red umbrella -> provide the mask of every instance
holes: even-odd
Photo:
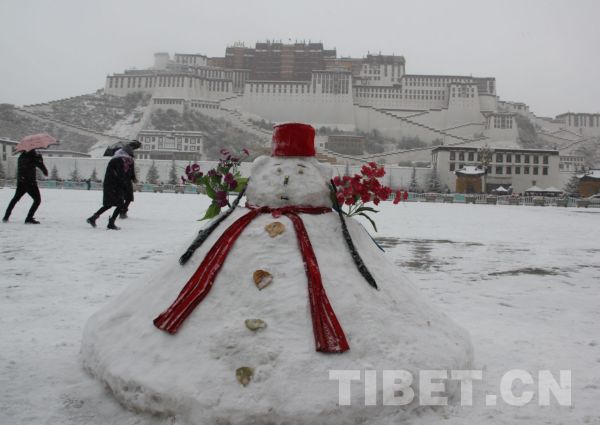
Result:
[[[29,151],[35,149],[42,149],[54,144],[58,144],[58,140],[51,136],[45,133],[36,134],[27,136],[23,138],[15,148],[15,151]]]

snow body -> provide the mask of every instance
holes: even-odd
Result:
[[[359,252],[378,283],[380,291],[371,288],[355,267],[342,235],[339,218],[335,212],[319,215],[301,214],[318,260],[325,291],[350,343],[350,350],[342,354],[324,354],[315,351],[305,269],[292,224],[286,216],[275,218],[265,213],[251,222],[235,243],[216,279],[212,290],[187,319],[177,334],[170,335],[155,328],[152,322],[175,298],[222,232],[248,210],[240,207],[207,239],[185,266],[179,266],[177,256],[167,260],[160,273],[141,280],[90,318],[85,328],[81,352],[85,368],[107,385],[121,402],[132,409],[175,415],[184,423],[197,424],[223,423],[232,424],[270,423],[307,424],[336,423],[385,423],[410,416],[417,406],[382,406],[381,386],[378,390],[376,406],[365,407],[364,381],[352,386],[352,406],[338,406],[338,381],[329,379],[329,370],[377,370],[380,382],[382,370],[401,369],[412,372],[417,382],[420,369],[469,369],[472,364],[472,349],[467,333],[430,305],[373,243],[365,229],[353,220],[347,220],[349,231]],[[286,205],[331,206],[327,183],[331,175],[331,168],[310,158],[259,157],[255,162],[247,194],[248,204],[277,207]],[[273,283],[259,292],[252,279],[253,272],[259,268],[273,274]],[[236,369],[244,366],[254,368],[254,377],[246,388],[236,381]],[[275,221],[283,223],[286,231],[272,239],[265,230],[265,226]],[[264,320],[268,327],[255,333],[247,329],[243,321],[255,318]],[[448,385],[447,396],[457,395],[458,385]]]

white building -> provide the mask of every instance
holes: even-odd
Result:
[[[11,170],[9,162],[9,158],[14,154],[14,149],[18,143],[17,141],[6,138],[0,138],[0,161],[5,177],[10,177],[14,175],[15,170]]]
[[[203,155],[203,147],[204,133],[197,131],[170,131],[148,130],[143,130],[139,132],[137,140],[143,145],[135,152],[137,158],[142,159],[165,160],[172,160],[199,161]]]
[[[491,147],[492,154],[485,179],[488,192],[499,186],[506,188],[512,187],[514,193],[522,193],[531,186],[538,186],[545,189],[552,186],[557,187],[562,187],[562,181],[559,169],[559,152],[555,150],[496,148]],[[456,177],[454,172],[466,166],[476,166],[481,164],[481,154],[478,148],[459,146],[446,147],[442,146],[432,149],[432,163],[436,165],[442,186],[446,186],[452,191],[456,191]]]

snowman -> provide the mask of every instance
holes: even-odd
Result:
[[[84,367],[111,390],[117,399],[127,407],[149,413],[170,415],[187,424],[291,424],[384,423],[407,419],[421,410],[418,400],[418,371],[470,369],[472,362],[472,350],[468,334],[428,302],[375,245],[363,227],[352,219],[343,220],[332,208],[330,192],[331,166],[315,160],[313,127],[293,123],[274,127],[272,155],[259,157],[253,163],[244,204],[214,220],[220,224],[190,251],[183,267],[176,257],[170,259],[155,273],[136,283],[90,318],[85,327],[81,350]],[[365,382],[353,382],[348,402],[340,404],[340,383],[331,377],[332,371],[374,371],[380,377],[385,370],[404,370],[413,375],[414,402],[402,405],[385,404],[381,382],[367,404]],[[446,396],[455,397],[460,389],[456,382],[447,381]]]

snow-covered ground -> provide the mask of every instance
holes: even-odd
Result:
[[[477,367],[483,369],[484,381],[475,385],[474,407],[452,406],[441,416],[433,411],[414,420],[420,424],[600,424],[600,327],[600,244],[600,210],[420,203],[394,206],[383,205],[378,215],[379,233],[375,235],[386,246],[387,254],[400,266],[398,270],[419,286],[429,299],[471,333]],[[107,215],[101,218],[97,229],[90,228],[83,220],[99,207],[102,193],[92,191],[42,190],[43,202],[37,216],[43,224],[36,226],[22,224],[30,201],[26,196],[15,209],[10,222],[0,224],[0,424],[176,424],[178,419],[143,416],[123,409],[98,382],[84,373],[78,356],[83,326],[93,312],[139,277],[153,272],[163,259],[172,255],[201,226],[196,220],[208,203],[203,196],[138,193],[128,220],[117,222],[124,228],[119,232],[105,230]],[[572,407],[557,406],[539,407],[535,401],[524,407],[506,406],[500,399],[496,407],[485,406],[485,394],[499,394],[501,376],[510,369],[526,369],[536,378],[538,369],[549,369],[557,379],[559,369],[572,370]],[[10,189],[0,189],[0,208],[4,209],[14,192]]]

